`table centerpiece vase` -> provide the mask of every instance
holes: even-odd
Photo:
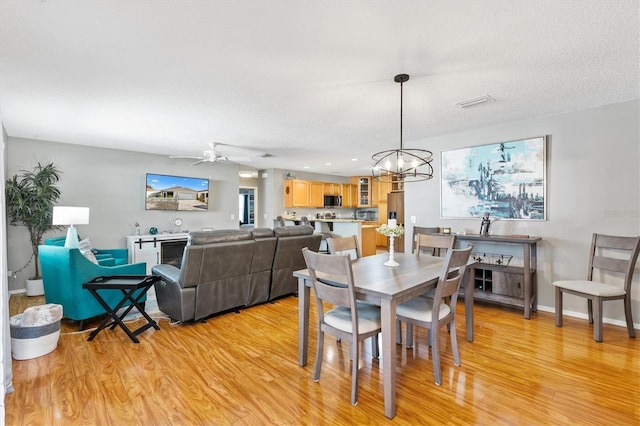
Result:
[[[399,226],[393,223],[389,225],[383,225],[375,230],[383,235],[389,237],[389,259],[383,264],[386,266],[399,266],[399,263],[394,260],[394,238],[402,236],[404,233],[404,229],[401,225]]]

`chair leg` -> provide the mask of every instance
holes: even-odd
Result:
[[[377,359],[379,358],[379,348],[378,335],[377,335],[370,337],[371,341],[371,344],[372,358]]]
[[[400,320],[396,319],[396,344],[402,344],[402,324]]]
[[[594,335],[594,340],[597,342],[602,342],[602,314],[603,302],[600,297],[595,297],[593,302],[589,299],[590,304],[593,308]]]
[[[450,325],[451,333],[450,331],[451,340],[452,352],[453,350],[454,363],[456,366],[460,366],[461,364],[459,352],[457,342],[456,332],[455,325],[455,318],[447,325]]]
[[[635,338],[635,331],[632,317],[632,313],[630,295],[627,294],[624,300],[625,314],[625,316],[627,324],[628,333],[629,337],[634,338]]]
[[[556,286],[555,289],[555,325],[558,327],[562,327],[563,323],[562,310],[563,312],[563,296],[562,289]]]
[[[405,330],[406,334],[405,337],[406,347],[411,348],[413,347],[413,326],[410,322],[406,322],[405,326]]]
[[[324,333],[324,332],[320,330],[318,331],[317,348],[315,362],[313,376],[313,380],[317,382],[320,378],[321,369],[323,360]]]
[[[359,354],[359,344],[354,335],[354,340],[351,346],[355,348],[354,352],[354,357],[352,361],[352,379],[351,400],[351,405],[357,405],[358,381],[358,376]]]
[[[593,324],[594,322],[593,303],[592,299],[589,298],[587,301],[588,301],[588,314],[589,324]]]
[[[434,376],[434,380],[436,385],[441,385],[442,381],[441,376],[440,364],[439,353],[439,328],[437,323],[433,322],[431,326],[432,330],[431,335],[432,357],[433,363]]]

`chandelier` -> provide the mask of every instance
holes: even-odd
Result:
[[[420,149],[403,149],[403,84],[410,79],[408,74],[399,74],[394,77],[394,81],[400,84],[400,149],[394,149],[382,151],[372,155],[373,164],[372,167],[372,176],[375,181],[389,182],[396,185],[397,189],[402,189],[404,182],[415,182],[428,180],[433,177],[433,169],[431,165],[433,155],[431,151]]]

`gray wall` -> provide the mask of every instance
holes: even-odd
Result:
[[[77,226],[79,236],[90,238],[96,248],[126,247],[126,235],[133,235],[135,221],[140,224],[143,233],[147,233],[150,227],[157,227],[160,232],[174,230],[173,219],[179,216],[183,221],[182,230],[197,230],[206,227],[238,229],[238,190],[239,184],[238,167],[232,164],[205,164],[190,166],[190,160],[174,159],[159,155],[23,139],[9,137],[7,144],[7,167],[5,174],[8,178],[24,169],[31,170],[35,164],[53,162],[62,172],[60,183],[61,195],[59,205],[85,206],[90,207],[90,224]],[[180,212],[146,211],[144,203],[146,172],[204,178],[208,178],[210,182],[210,199],[208,212]],[[7,226],[8,270],[17,271],[29,258],[28,235],[24,227]],[[24,280],[34,274],[34,269],[32,264],[9,281],[9,291],[24,288]],[[64,235],[67,230],[58,230],[49,235]]]
[[[551,135],[547,150],[547,221],[498,221],[493,226],[493,233],[507,235],[515,233],[543,237],[538,249],[538,292],[540,309],[553,311],[554,299],[553,281],[572,278],[581,279],[586,278],[589,245],[593,232],[610,234],[635,236],[640,234],[640,109],[638,100],[582,111],[528,119],[425,140],[410,146],[433,150],[435,177],[427,182],[407,184],[405,192],[405,213],[408,233],[412,233],[409,218],[416,215],[416,225],[451,227],[452,232],[478,233],[481,220],[445,220],[440,218],[440,151],[544,135]],[[578,316],[586,315],[586,300],[568,295],[565,299],[565,309]],[[624,321],[623,305],[619,302],[607,302],[604,309],[604,316],[617,323]],[[640,274],[636,268],[632,295],[635,324],[640,324]],[[410,243],[406,238],[407,251]]]

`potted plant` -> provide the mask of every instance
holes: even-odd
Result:
[[[26,227],[29,233],[32,253],[31,257],[22,270],[35,258],[35,275],[33,279],[41,281],[38,256],[38,247],[41,243],[43,236],[47,231],[59,228],[52,225],[52,214],[53,208],[60,196],[60,191],[56,184],[59,180],[61,172],[51,163],[43,165],[39,162],[33,171],[22,170],[22,174],[11,177],[5,183],[7,214],[11,225],[22,225]],[[27,287],[27,295],[36,295],[31,293]],[[43,294],[42,289],[39,294]]]

